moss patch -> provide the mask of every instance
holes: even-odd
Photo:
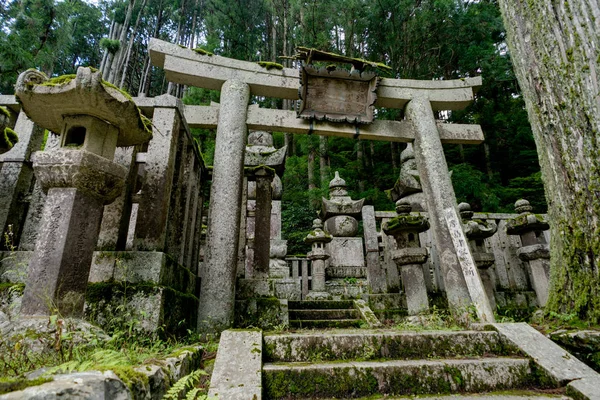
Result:
[[[5,117],[10,118],[11,116],[11,114],[7,107],[1,106],[0,107],[0,115],[4,115]]]
[[[15,131],[8,127],[6,127],[3,132],[3,134],[0,141],[0,146],[10,149],[18,142],[18,137]]]
[[[39,378],[30,380],[21,378],[0,378],[0,395],[15,391],[25,390],[27,387],[36,386],[49,382],[53,380],[51,377],[41,377]]]
[[[268,70],[275,69],[279,70],[283,70],[283,65],[278,63],[272,62],[261,61],[257,63],[257,64],[264,68],[265,68]]]
[[[192,50],[199,54],[208,56],[212,56],[215,55],[211,52],[201,48],[196,48]]]

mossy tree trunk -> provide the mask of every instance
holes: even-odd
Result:
[[[523,93],[538,149],[539,159],[546,190],[551,228],[551,281],[550,298],[547,306],[550,311],[574,313],[595,323],[600,321],[600,103],[598,75],[600,71],[600,11],[598,0],[573,0],[569,1],[547,0],[499,0],[507,31],[507,39],[518,80]]]

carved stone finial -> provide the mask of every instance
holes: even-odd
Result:
[[[412,205],[406,201],[402,199],[401,199],[396,202],[396,206],[395,209],[398,215],[409,215],[412,210]]]
[[[474,213],[471,209],[471,205],[465,202],[463,202],[458,205],[458,209],[461,217],[463,219],[470,219],[472,218]]]
[[[531,212],[534,209],[526,199],[520,199],[515,202],[515,211],[520,214],[527,213]]]

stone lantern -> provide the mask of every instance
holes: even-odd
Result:
[[[307,297],[310,300],[326,300],[331,298],[330,294],[326,291],[325,278],[325,261],[330,257],[326,250],[325,245],[332,241],[333,237],[322,230],[323,225],[321,219],[315,219],[313,222],[313,230],[308,234],[304,240],[304,242],[312,246],[312,250],[307,254],[307,258],[312,261],[312,288]]]
[[[382,229],[385,234],[393,236],[397,244],[397,249],[392,253],[392,257],[400,273],[405,291],[409,315],[416,315],[420,313],[425,312],[429,309],[426,285],[422,265],[427,261],[428,255],[427,249],[421,246],[419,237],[419,233],[429,230],[429,223],[426,217],[421,216],[411,215],[412,206],[403,200],[399,200],[396,204],[396,210],[399,215],[383,224]]]
[[[495,298],[493,285],[489,273],[489,268],[495,263],[495,255],[486,251],[484,240],[494,235],[497,231],[497,224],[493,221],[472,220],[473,214],[469,203],[460,203],[458,207],[463,224],[463,229],[469,242],[475,264],[478,268],[483,285],[492,308],[495,308]]]
[[[138,108],[130,97],[102,80],[99,71],[80,67],[75,75],[51,79],[36,70],[28,70],[19,76],[16,87],[16,94],[26,114],[38,125],[60,135],[60,149],[35,153],[33,165],[35,175],[47,195],[35,251],[30,264],[21,310],[24,315],[46,314],[57,311],[64,316],[80,316],[83,312],[84,298],[93,252],[97,241],[104,205],[111,203],[121,194],[127,172],[125,168],[113,162],[116,147],[132,146],[146,142],[153,136]]]
[[[544,307],[548,299],[549,279],[549,265],[550,253],[548,244],[542,231],[549,230],[549,224],[540,216],[531,213],[532,209],[530,204],[527,200],[521,199],[515,202],[515,211],[520,214],[516,217],[507,221],[507,234],[512,235],[520,235],[522,247],[517,250],[517,256],[523,261],[529,263],[531,281],[540,307]]]

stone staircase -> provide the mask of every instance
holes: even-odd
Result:
[[[387,330],[368,331],[364,330],[344,330],[346,331],[307,332],[284,334],[268,334],[263,337],[263,350],[262,385],[264,399],[351,398],[364,396],[477,393],[501,390],[526,389],[538,386],[537,376],[529,359],[523,356],[517,348],[502,340],[497,332],[487,331],[463,331],[407,332]]]
[[[288,307],[290,328],[301,328],[305,329],[318,328],[356,328],[361,326],[364,322],[359,311],[352,300],[344,301],[333,301],[288,301]]]

